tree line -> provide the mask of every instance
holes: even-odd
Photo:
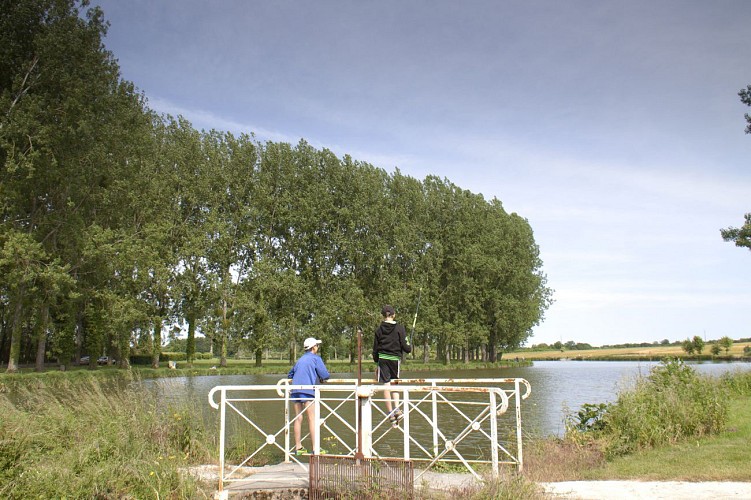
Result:
[[[470,359],[498,360],[502,352],[522,345],[552,300],[531,226],[522,216],[506,212],[498,199],[487,200],[434,175],[420,180],[309,145],[259,141],[251,134],[196,130],[186,119],[155,114],[134,84],[121,78],[117,61],[103,44],[108,25],[101,10],[75,0],[1,0],[0,39],[0,359],[11,373],[22,363],[34,363],[39,370],[50,360],[64,367],[87,353],[92,364],[105,351],[125,367],[132,352],[149,353],[156,367],[163,344],[178,331],[187,333],[186,354],[193,361],[197,333],[210,338],[224,366],[229,345],[241,345],[260,361],[265,347],[288,349],[292,360],[303,338],[313,336],[324,339],[323,352],[335,347],[354,356],[356,327],[372,336],[382,303],[395,304],[401,322],[410,323],[420,295],[421,301],[414,342],[426,360],[431,351],[441,360]]]

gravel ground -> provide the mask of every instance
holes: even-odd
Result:
[[[552,499],[609,500],[630,500],[634,499],[667,500],[694,500],[705,499],[720,500],[724,499],[751,500],[751,482],[678,482],[672,481],[656,482],[624,481],[569,481],[571,482],[540,483],[550,495]]]

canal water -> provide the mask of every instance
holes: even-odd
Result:
[[[584,403],[598,403],[614,401],[619,390],[631,386],[639,375],[646,375],[659,362],[635,361],[573,361],[535,361],[533,366],[472,370],[402,371],[402,378],[522,378],[527,380],[532,388],[530,397],[522,402],[521,409],[524,434],[534,436],[563,435],[565,415],[577,411]],[[218,422],[218,412],[209,407],[208,394],[211,389],[220,385],[274,385],[285,375],[242,375],[182,377],[145,380],[144,385],[157,392],[162,401],[177,403],[182,401],[203,412],[208,425]],[[717,363],[705,362],[690,365],[702,374],[717,375],[733,370],[751,371],[751,363]],[[333,373],[332,378],[356,378],[355,373]],[[363,379],[372,377],[372,373],[363,373]],[[513,425],[513,416],[508,416]]]

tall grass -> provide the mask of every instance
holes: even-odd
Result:
[[[179,472],[181,467],[194,463],[208,463],[213,453],[213,438],[204,434],[201,415],[194,415],[188,408],[160,407],[153,395],[121,374],[105,378],[82,373],[73,377],[3,377],[0,381],[0,498],[204,498],[209,496],[210,488]]]
[[[717,378],[698,375],[693,369],[677,359],[669,359],[653,369],[648,376],[639,378],[632,389],[619,392],[616,402],[606,405],[586,405],[572,418],[568,418],[567,437],[579,438],[588,432],[602,444],[607,456],[618,456],[639,450],[672,444],[689,437],[699,437],[720,432],[725,426],[728,415],[729,387]]]
[[[416,485],[414,498],[418,500],[454,500],[458,498],[472,500],[545,500],[550,498],[541,487],[526,477],[513,471],[505,470],[497,478],[486,475],[481,483],[455,488],[445,491],[431,489],[429,484]]]

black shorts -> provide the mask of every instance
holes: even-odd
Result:
[[[387,383],[400,378],[400,360],[379,359],[378,364],[379,371],[378,382],[381,383]]]

